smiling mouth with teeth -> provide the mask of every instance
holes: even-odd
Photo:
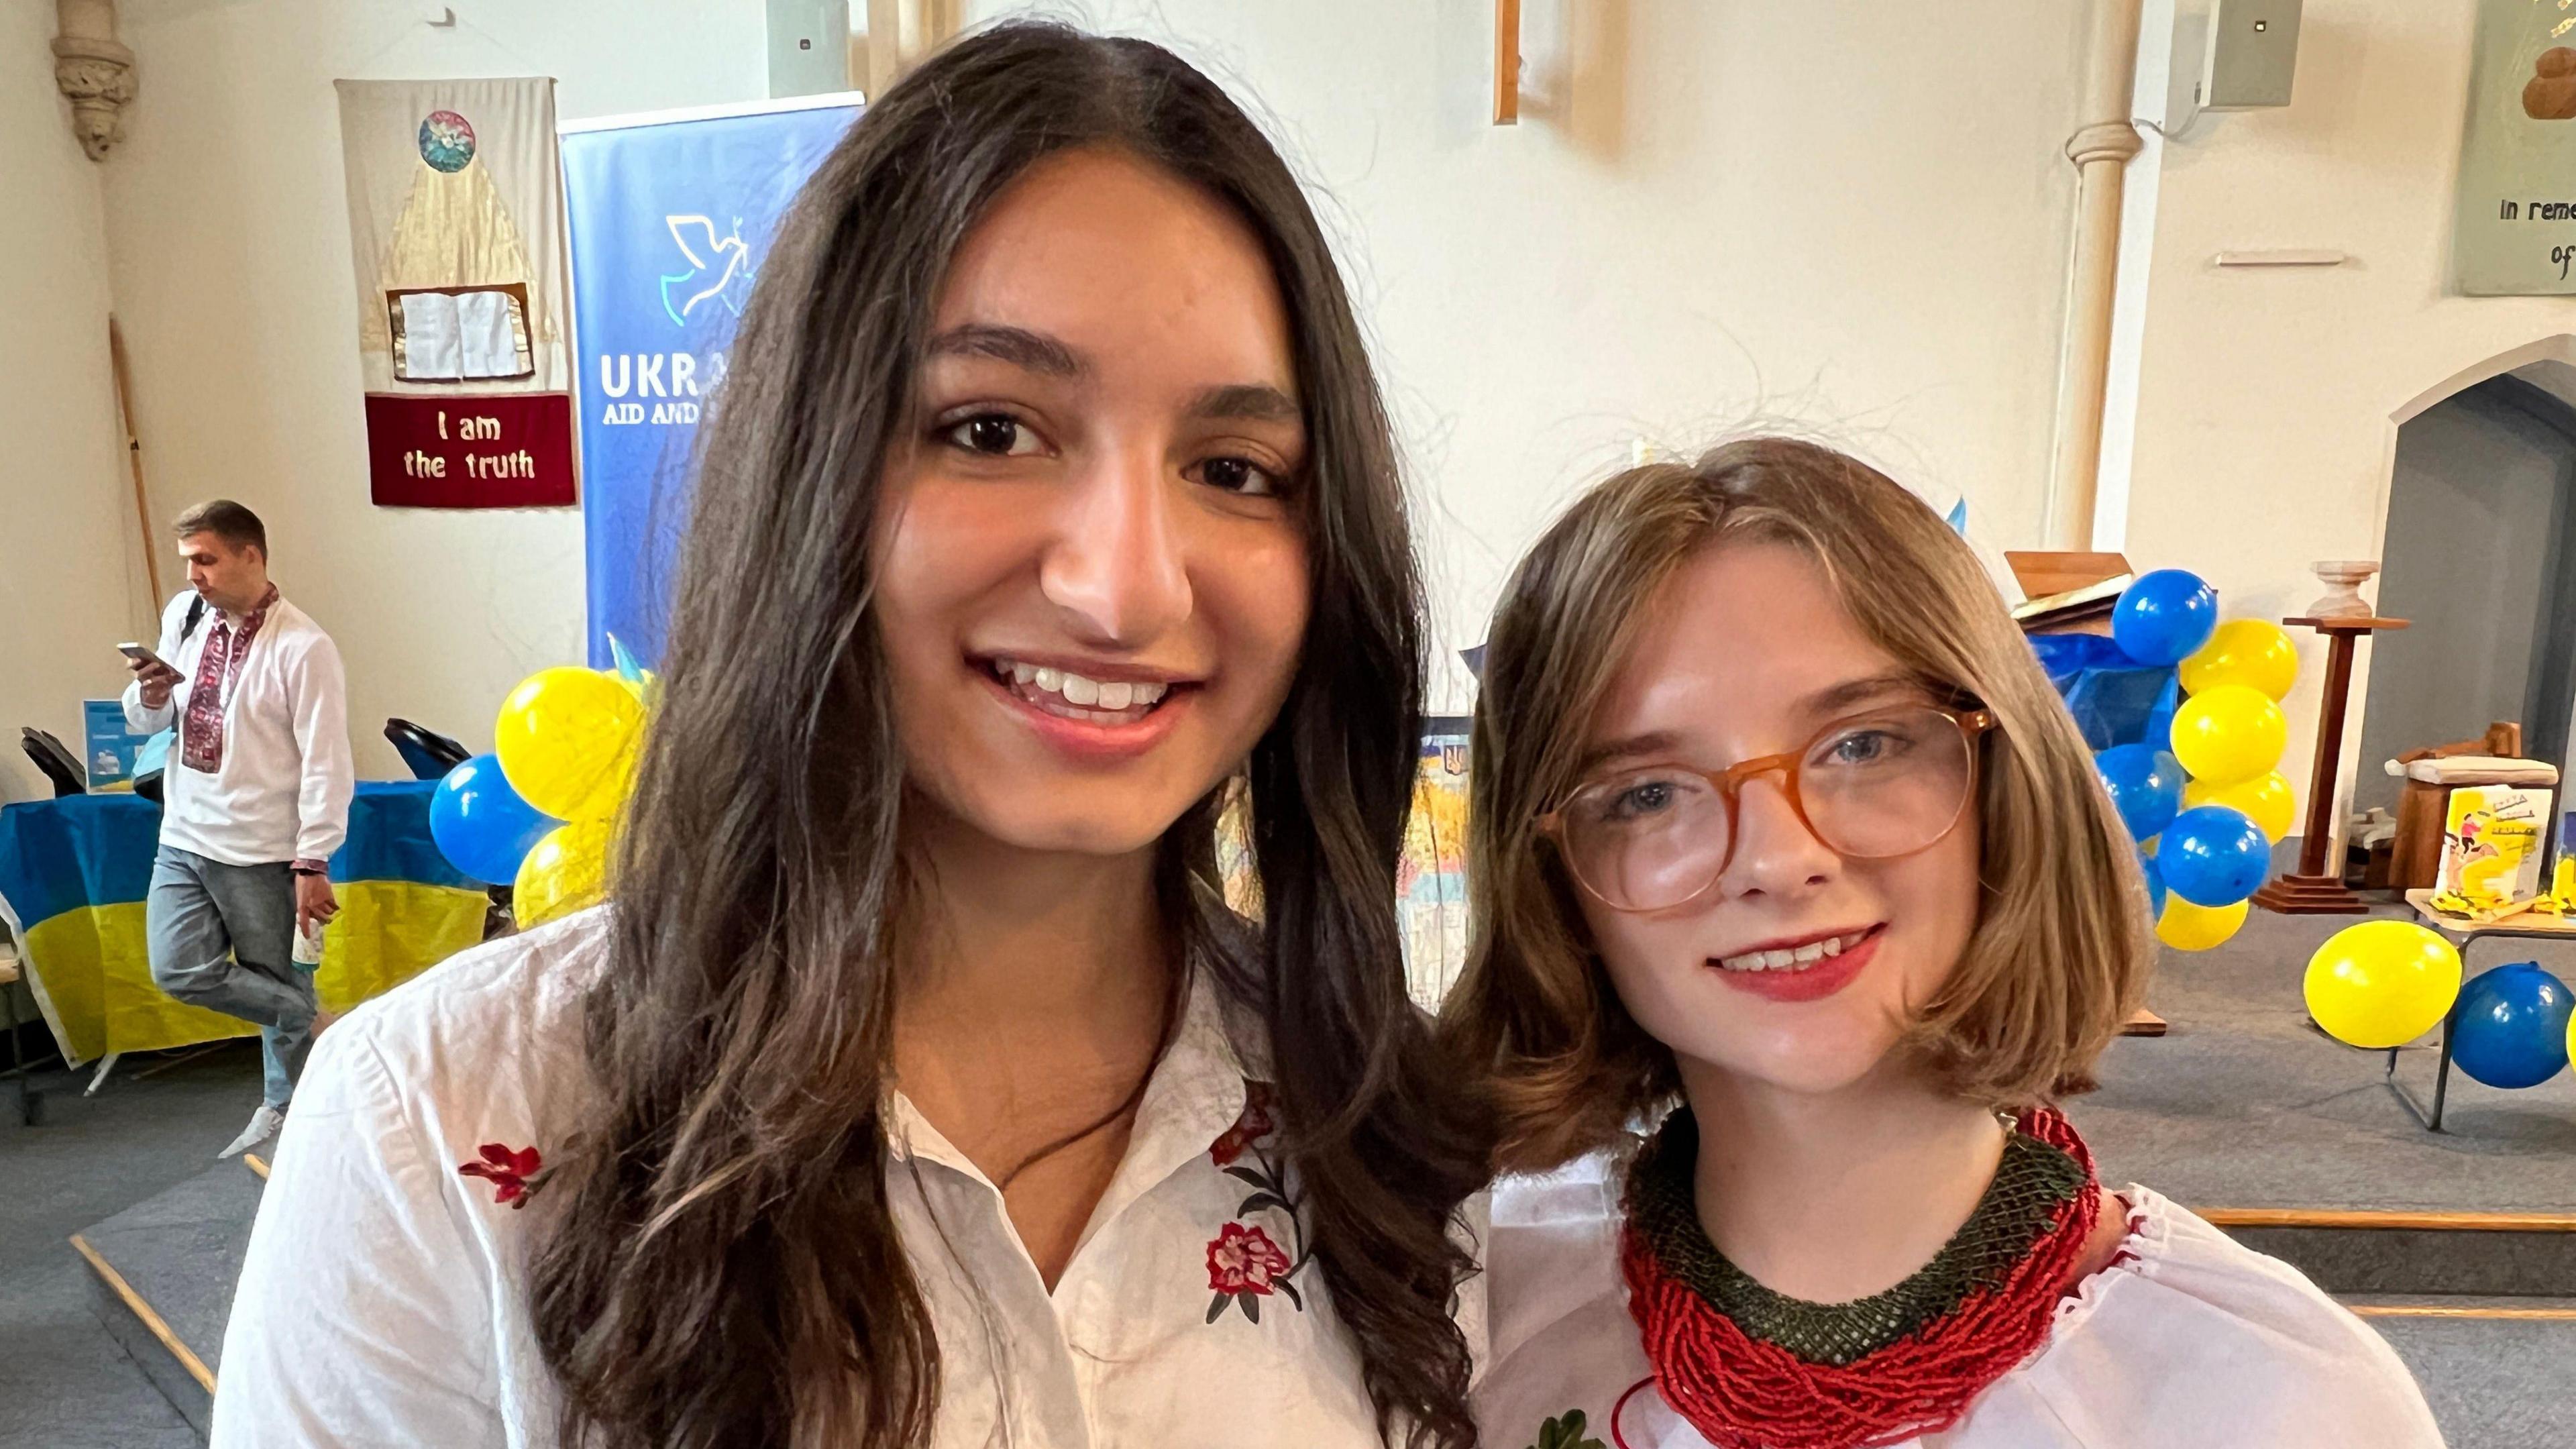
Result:
[[[1132,724],[1152,714],[1167,698],[1173,686],[1157,682],[1099,681],[1065,671],[997,657],[987,665],[997,682],[1020,699],[1048,713],[1067,719],[1105,725]]]
[[[1721,970],[1746,972],[1759,971],[1797,972],[1807,970],[1819,962],[1836,957],[1867,939],[1876,928],[1871,928],[1808,942],[1794,948],[1752,951],[1718,959],[1716,963]]]

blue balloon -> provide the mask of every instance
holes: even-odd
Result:
[[[494,885],[512,884],[527,853],[560,823],[529,806],[506,781],[496,755],[486,754],[459,764],[444,777],[430,799],[430,824],[434,841],[452,865],[467,876]]]
[[[2097,771],[2132,838],[2143,841],[2166,829],[2180,811],[2186,775],[2178,761],[2169,754],[2142,744],[2127,744],[2104,749],[2096,754]]]
[[[2454,1064],[2473,1079],[2492,1087],[2520,1089],[2546,1082],[2568,1063],[2568,1029],[2576,1001],[2568,986],[2533,962],[2502,965],[2476,976],[2463,988],[2456,1006],[2452,1047]]]
[[[2270,844],[2260,829],[2242,811],[2210,804],[2181,812],[2162,833],[2157,862],[2169,891],[2199,906],[2220,907],[2246,899],[2261,885],[2270,868]]]
[[[2142,665],[2175,665],[2207,643],[2219,619],[2216,593],[2199,577],[2185,570],[2165,569],[2139,576],[2120,595],[2112,611],[2113,638],[2123,652]]]
[[[2168,898],[2168,889],[2155,859],[2151,857],[2142,857],[2142,865],[2151,905],[2151,920],[2160,920]]]

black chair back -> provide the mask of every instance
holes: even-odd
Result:
[[[87,793],[86,772],[78,758],[71,753],[58,738],[46,731],[32,727],[22,727],[22,749],[52,783],[57,798]]]
[[[417,779],[440,780],[456,766],[471,758],[471,753],[460,742],[400,718],[388,718],[384,730],[385,736],[394,746]]]

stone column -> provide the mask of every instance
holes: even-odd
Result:
[[[92,161],[101,160],[122,135],[121,108],[133,99],[136,89],[133,53],[115,38],[114,0],[57,0],[59,35],[53,40],[58,88],[71,100],[73,130]]]
[[[2043,524],[2052,550],[2092,550],[2096,494],[2109,368],[2126,165],[2144,146],[2130,119],[2142,0],[2095,0],[2084,106],[2087,122],[2072,135],[2065,148],[2079,175],[2079,198],[2061,362],[2053,464]]]

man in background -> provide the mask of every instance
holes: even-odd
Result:
[[[318,1004],[312,977],[294,961],[294,938],[337,914],[326,863],[344,840],[353,782],[342,663],[332,640],[270,582],[265,527],[251,510],[227,499],[187,509],[173,524],[191,585],[165,608],[155,660],[137,661],[123,701],[130,727],[144,734],[179,725],[164,776],[164,815],[147,902],[148,949],[154,982],[175,998],[259,1025],[264,1059],[264,1097],[247,1128],[220,1156],[233,1156],[269,1138],[281,1124],[310,1045]]]

